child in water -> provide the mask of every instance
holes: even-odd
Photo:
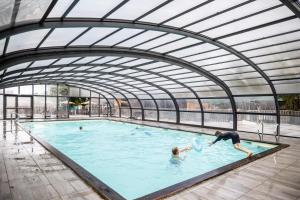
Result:
[[[183,160],[186,158],[184,157],[185,158],[180,158],[180,153],[185,152],[191,150],[192,147],[190,146],[186,146],[185,148],[181,149],[177,148],[179,147],[174,147],[172,150],[172,159]]]

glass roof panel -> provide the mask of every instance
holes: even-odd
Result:
[[[131,0],[128,2],[116,11],[111,15],[110,14],[109,18],[118,19],[120,19],[133,20],[152,9],[167,0],[154,0],[148,1],[150,0]]]
[[[156,63],[147,64],[142,66],[136,67],[138,68],[147,70],[156,68],[164,66],[169,65],[169,64],[162,62],[154,62]]]
[[[182,68],[180,66],[172,65],[170,66],[162,67],[150,70],[150,71],[155,72],[160,72],[172,70],[178,69]]]
[[[265,37],[274,35],[294,30],[298,30],[300,26],[300,22],[299,19],[293,19],[280,23],[261,28],[250,31],[236,35],[222,39],[220,41],[225,43],[228,45],[232,45],[251,40],[258,39]]]
[[[162,35],[166,33],[164,32],[157,31],[153,31],[149,30],[151,31],[147,31],[134,37],[119,44],[118,46],[127,47],[132,47],[137,45],[154,38]]]
[[[240,60],[236,61],[235,61],[223,63],[211,65],[205,66],[201,68],[203,68],[209,71],[212,70],[222,69],[234,67],[247,66],[249,65],[244,61]]]
[[[17,70],[23,69],[27,67],[28,67],[28,65],[32,62],[28,62],[24,63],[18,64],[8,68],[6,72],[6,73],[9,72]]]
[[[67,16],[68,17],[73,17],[92,18],[101,18],[116,6],[123,1],[121,0],[82,0],[81,2],[80,0]]]
[[[170,55],[177,57],[182,57],[196,54],[197,53],[205,52],[208,51],[216,49],[218,49],[219,48],[215,46],[207,43],[206,43],[204,44],[203,44],[187,48],[177,51],[170,53]]]
[[[270,47],[263,48],[256,50],[255,50],[244,52],[244,55],[247,55],[245,56],[250,57],[262,55],[272,53],[282,52],[285,51],[297,49],[300,47],[300,41],[295,42],[287,43],[281,45],[277,45]]]
[[[7,25],[11,23],[11,18],[13,10],[14,4],[14,0],[3,0],[1,1],[0,2],[0,27]]]
[[[269,86],[270,85],[256,85],[258,86],[244,87],[231,87],[231,90],[234,95],[239,95],[256,94],[272,94],[272,92]]]
[[[58,59],[48,59],[46,60],[42,60],[36,61],[29,67],[31,68],[45,66],[47,66],[54,62],[54,61]]]
[[[263,64],[258,64],[259,67],[264,70],[270,69],[281,68],[297,66],[299,66],[300,60],[300,59],[292,59],[290,60],[274,62]]]
[[[49,12],[48,18],[53,18],[60,17],[58,18],[62,17],[62,16],[68,8],[73,2],[75,0],[65,0],[61,1],[57,1],[54,7],[50,13]]]
[[[164,36],[158,38],[142,44],[137,46],[136,48],[143,49],[147,49],[145,50],[152,48],[153,48],[159,45],[164,44],[168,42],[170,42],[178,39],[183,38],[183,36],[175,34],[168,34]]]
[[[286,7],[284,6],[285,7],[280,7],[276,9],[256,15],[234,23],[214,29],[209,31],[203,32],[203,34],[213,38],[228,34],[234,32],[238,31],[262,24],[278,20],[283,18],[288,17],[293,15],[293,12]]]
[[[207,4],[196,9],[185,14],[170,21],[166,23],[168,25],[177,27],[181,27],[200,19],[204,18],[208,16],[216,13],[226,9],[234,6],[241,3],[245,2],[247,0],[227,0],[225,1],[214,1]]]
[[[8,53],[14,51],[16,51],[24,49],[36,48],[40,42],[45,36],[49,31],[51,29],[40,29],[42,30],[37,30],[26,32],[11,36],[9,42],[7,49],[7,51]]]
[[[196,39],[190,38],[185,38],[171,43],[169,43],[165,45],[152,49],[152,51],[155,51],[161,53],[165,53],[171,51],[175,49],[177,49],[194,44],[201,42],[201,41]]]
[[[274,37],[264,39],[244,44],[234,46],[234,48],[238,50],[239,51],[244,51],[250,49],[262,47],[270,45],[272,45],[287,42],[295,40],[300,40],[300,31],[296,31],[298,32],[295,32],[287,34]]]
[[[68,58],[63,58],[54,63],[53,65],[62,65],[69,64],[80,58],[81,57],[72,57]]]
[[[252,58],[250,59],[256,63],[267,62],[281,60],[282,58],[287,59],[294,58],[298,58],[300,54],[300,50],[295,50],[297,51],[292,51],[283,53],[279,53],[271,55],[270,55],[259,57]]]
[[[136,58],[130,57],[123,57],[125,58],[121,58],[117,60],[112,60],[114,61],[109,62],[109,64],[116,65],[120,64],[133,60],[137,59]]]
[[[274,85],[277,92],[277,94],[297,93],[298,95],[300,92],[300,83],[289,83],[285,84],[281,82],[278,82],[278,85],[275,81],[274,84],[276,85]]]
[[[72,41],[71,46],[74,45],[91,45],[95,42],[117,30],[117,28],[101,27],[99,28],[93,28],[77,39],[73,42]]]
[[[101,57],[99,56],[87,56],[89,57],[85,57],[75,62],[74,64],[86,64],[99,58]]]
[[[107,63],[108,62],[116,59],[120,57],[114,56],[107,56],[105,57],[104,57],[100,59],[93,62],[91,63],[96,64],[100,64]]]
[[[136,59],[138,60],[131,61],[122,65],[127,66],[133,66],[140,65],[141,64],[150,62],[152,60],[146,59]]]
[[[51,0],[22,0],[20,6],[19,5],[19,10],[17,14],[16,21],[17,22],[32,21],[36,21],[40,19],[43,15],[47,9],[51,2]]]
[[[42,44],[41,47],[60,46],[64,46],[74,39],[77,36],[87,28],[56,28],[48,37]]]
[[[245,16],[251,14],[255,13],[262,10],[269,8],[276,5],[280,4],[280,2],[276,0],[266,2],[265,0],[258,0],[253,2],[252,2],[235,9],[229,11],[216,16],[205,20],[188,27],[187,28],[188,30],[192,30],[193,31],[198,32],[217,26],[231,21]]]
[[[211,73],[218,76],[219,75],[230,74],[234,73],[238,73],[249,72],[254,71],[254,68],[253,68],[249,66],[247,66],[243,67],[233,68],[221,70],[211,71]]]
[[[264,72],[269,76],[276,76],[291,75],[300,75],[300,67],[296,67],[292,68],[284,69],[270,70]]]
[[[23,73],[22,75],[35,74],[39,73],[41,70],[33,70],[24,72]]]
[[[184,60],[189,61],[193,61],[203,59],[214,57],[218,56],[225,55],[229,54],[229,52],[223,49],[219,49],[211,51],[204,53],[202,53],[186,57],[183,58]]]
[[[102,40],[96,44],[95,45],[113,46],[114,45],[134,35],[139,33],[140,32],[144,30],[138,29],[131,29],[127,28],[129,29],[123,29],[106,38]]]
[[[206,0],[197,0],[189,1],[189,3],[184,2],[186,1],[178,0],[174,0],[161,8],[148,15],[141,19],[141,21],[144,21],[156,23],[160,23],[176,15],[193,7],[204,2]]]
[[[213,64],[217,64],[222,62],[226,62],[231,61],[238,60],[240,59],[236,56],[231,54],[232,55],[222,56],[218,57],[209,59],[201,60],[196,62],[192,62],[195,64],[199,66],[209,65]]]

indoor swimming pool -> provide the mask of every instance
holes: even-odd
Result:
[[[247,155],[234,149],[231,140],[221,141],[212,146],[207,145],[217,138],[211,135],[146,126],[106,120],[81,120],[79,121],[32,122],[22,123],[25,128],[31,131],[32,135],[42,139],[58,150],[72,160],[109,187],[126,199],[136,199],[167,188],[172,188],[175,184],[178,189],[179,185],[191,179],[241,160]],[[256,155],[276,147],[278,145],[241,140],[241,145],[252,151]],[[173,160],[171,154],[171,149],[176,146],[180,148],[188,145],[193,145],[192,150],[181,155],[182,160]]]

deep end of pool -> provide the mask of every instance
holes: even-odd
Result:
[[[245,155],[235,150],[230,141],[222,142],[210,148],[207,143],[215,139],[215,137],[204,133],[200,134],[169,129],[157,128],[146,126],[106,120],[82,120],[80,121],[36,122],[22,123],[26,128],[30,130],[32,135],[36,140],[73,170],[95,189],[99,194],[108,199],[154,199],[166,197],[200,183],[205,180],[219,175],[275,152],[288,146],[284,144],[266,143],[249,140],[241,140],[241,144],[255,153],[251,159],[245,158]],[[180,164],[175,164],[170,162],[170,151],[173,146],[177,146],[182,147],[191,143],[195,138],[201,141],[202,148],[201,151],[191,150]],[[78,129],[79,125],[83,127],[83,131]]]

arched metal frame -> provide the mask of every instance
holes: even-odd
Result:
[[[209,72],[193,64],[178,58],[173,57],[152,52],[147,52],[145,51],[125,48],[121,48],[91,47],[93,48],[79,47],[73,48],[67,47],[69,48],[45,48],[37,50],[32,50],[22,51],[11,53],[2,58],[2,63],[0,59],[0,65],[6,67],[0,67],[0,70],[5,69],[13,65],[28,61],[32,61],[44,59],[55,58],[62,58],[78,56],[113,56],[128,57],[143,58],[152,60],[159,61],[182,67],[190,70],[205,77],[214,82],[224,90],[228,97],[231,103],[233,115],[233,129],[237,129],[237,115],[235,101],[231,92],[228,86],[221,80],[217,77],[213,75]],[[172,100],[175,106],[176,112],[176,122],[179,123],[180,119],[179,108],[175,98],[170,92],[163,88],[153,84],[145,81],[145,83],[158,88],[168,94]],[[133,79],[135,77],[127,77]],[[135,80],[141,81],[139,78]],[[111,72],[108,74],[112,74]]]
[[[69,66],[75,66],[79,67],[84,66],[91,66],[98,67],[96,66],[112,67],[116,67],[124,69],[129,69],[127,68],[134,69],[140,72],[145,72],[153,75],[157,75],[159,74],[157,73],[150,71],[137,68],[137,66],[131,67],[123,66],[122,64],[118,65],[106,64],[72,64],[56,65],[52,65],[51,63],[51,65],[32,68],[27,68],[13,71],[9,72],[6,73],[7,76],[20,73],[21,72],[28,71],[41,70],[45,69],[46,66],[48,68],[46,69],[53,68],[61,68]],[[174,82],[177,84],[182,86],[190,91],[196,98],[199,104],[199,106],[201,110],[201,124],[204,125],[204,115],[203,106],[200,98],[196,92],[193,89],[186,85],[178,81],[177,80],[161,74],[158,75],[166,79]],[[116,80],[110,80],[109,78],[105,78],[105,79],[102,78],[100,79],[112,81],[124,84],[145,92],[147,94],[155,101],[155,98],[148,92],[138,87]],[[86,71],[80,71],[76,70],[71,72],[76,73],[74,72],[82,73]],[[10,77],[10,78],[4,80],[7,81],[14,79],[14,77]],[[110,73],[99,73],[99,75],[104,74],[113,74],[109,72]],[[18,76],[18,78],[24,77],[23,76],[23,75]],[[138,81],[144,82],[144,80],[140,80]],[[140,101],[138,97],[134,96],[139,100],[137,101]],[[115,74],[118,71],[114,71]],[[92,72],[96,74],[98,73],[96,72]],[[56,71],[52,73],[57,73]],[[27,76],[33,76],[31,75],[33,74],[29,75]],[[93,77],[88,77],[91,78],[95,78]],[[58,73],[62,73],[64,72],[60,72]],[[118,75],[121,76],[123,75]],[[159,116],[159,111],[158,114]]]
[[[51,31],[58,27],[90,27],[85,32],[94,27],[107,27],[130,28],[162,31],[168,33],[172,33],[185,36],[186,37],[195,38],[214,45],[224,49],[244,61],[262,76],[270,87],[275,102],[277,121],[280,125],[280,117],[277,96],[275,88],[270,78],[254,63],[248,58],[239,52],[228,46],[216,40],[225,37],[223,36],[213,39],[194,32],[188,31],[184,28],[189,25],[199,22],[199,20],[180,28],[161,25],[164,23],[193,10],[209,3],[210,1],[205,2],[195,6],[184,12],[182,12],[158,24],[140,22],[139,20],[163,6],[171,2],[172,1],[166,1],[140,16],[132,21],[124,20],[111,20],[105,19],[128,2],[127,0],[123,1],[111,10],[99,20],[100,19],[80,18],[65,18],[68,14],[76,5],[79,1],[74,1],[65,11],[61,18],[56,18],[46,19],[57,2],[57,0],[52,0],[44,14],[38,23],[34,23],[18,26],[14,26],[17,12],[18,12],[19,7],[17,3],[14,7],[12,18],[9,28],[0,33],[0,37],[4,37],[15,34],[19,32],[24,32],[30,30],[34,30],[44,28],[51,28]],[[291,19],[300,18],[300,14],[299,9],[296,4],[287,0],[279,0],[295,14],[295,16],[287,17],[283,19],[264,24],[260,26],[254,27],[256,28],[273,24]],[[233,110],[234,123],[233,128],[236,129],[237,125],[237,118],[235,102],[230,90],[225,83],[221,81],[222,88],[225,90],[231,102]],[[215,16],[233,9],[247,4],[252,1],[248,1],[209,16],[207,18]],[[5,42],[4,53],[7,46],[9,37]],[[244,30],[233,33],[235,34],[245,32],[247,30]],[[187,48],[194,45],[192,45],[182,48]],[[76,37],[76,38],[80,37],[83,33]],[[41,46],[39,44],[36,50]],[[253,28],[249,28],[248,32]],[[228,34],[227,37],[233,34]],[[66,47],[71,43],[70,41]],[[199,46],[199,43],[195,44]],[[4,54],[2,57],[5,58]],[[228,92],[226,89],[227,86]],[[200,100],[199,103],[201,105]]]

